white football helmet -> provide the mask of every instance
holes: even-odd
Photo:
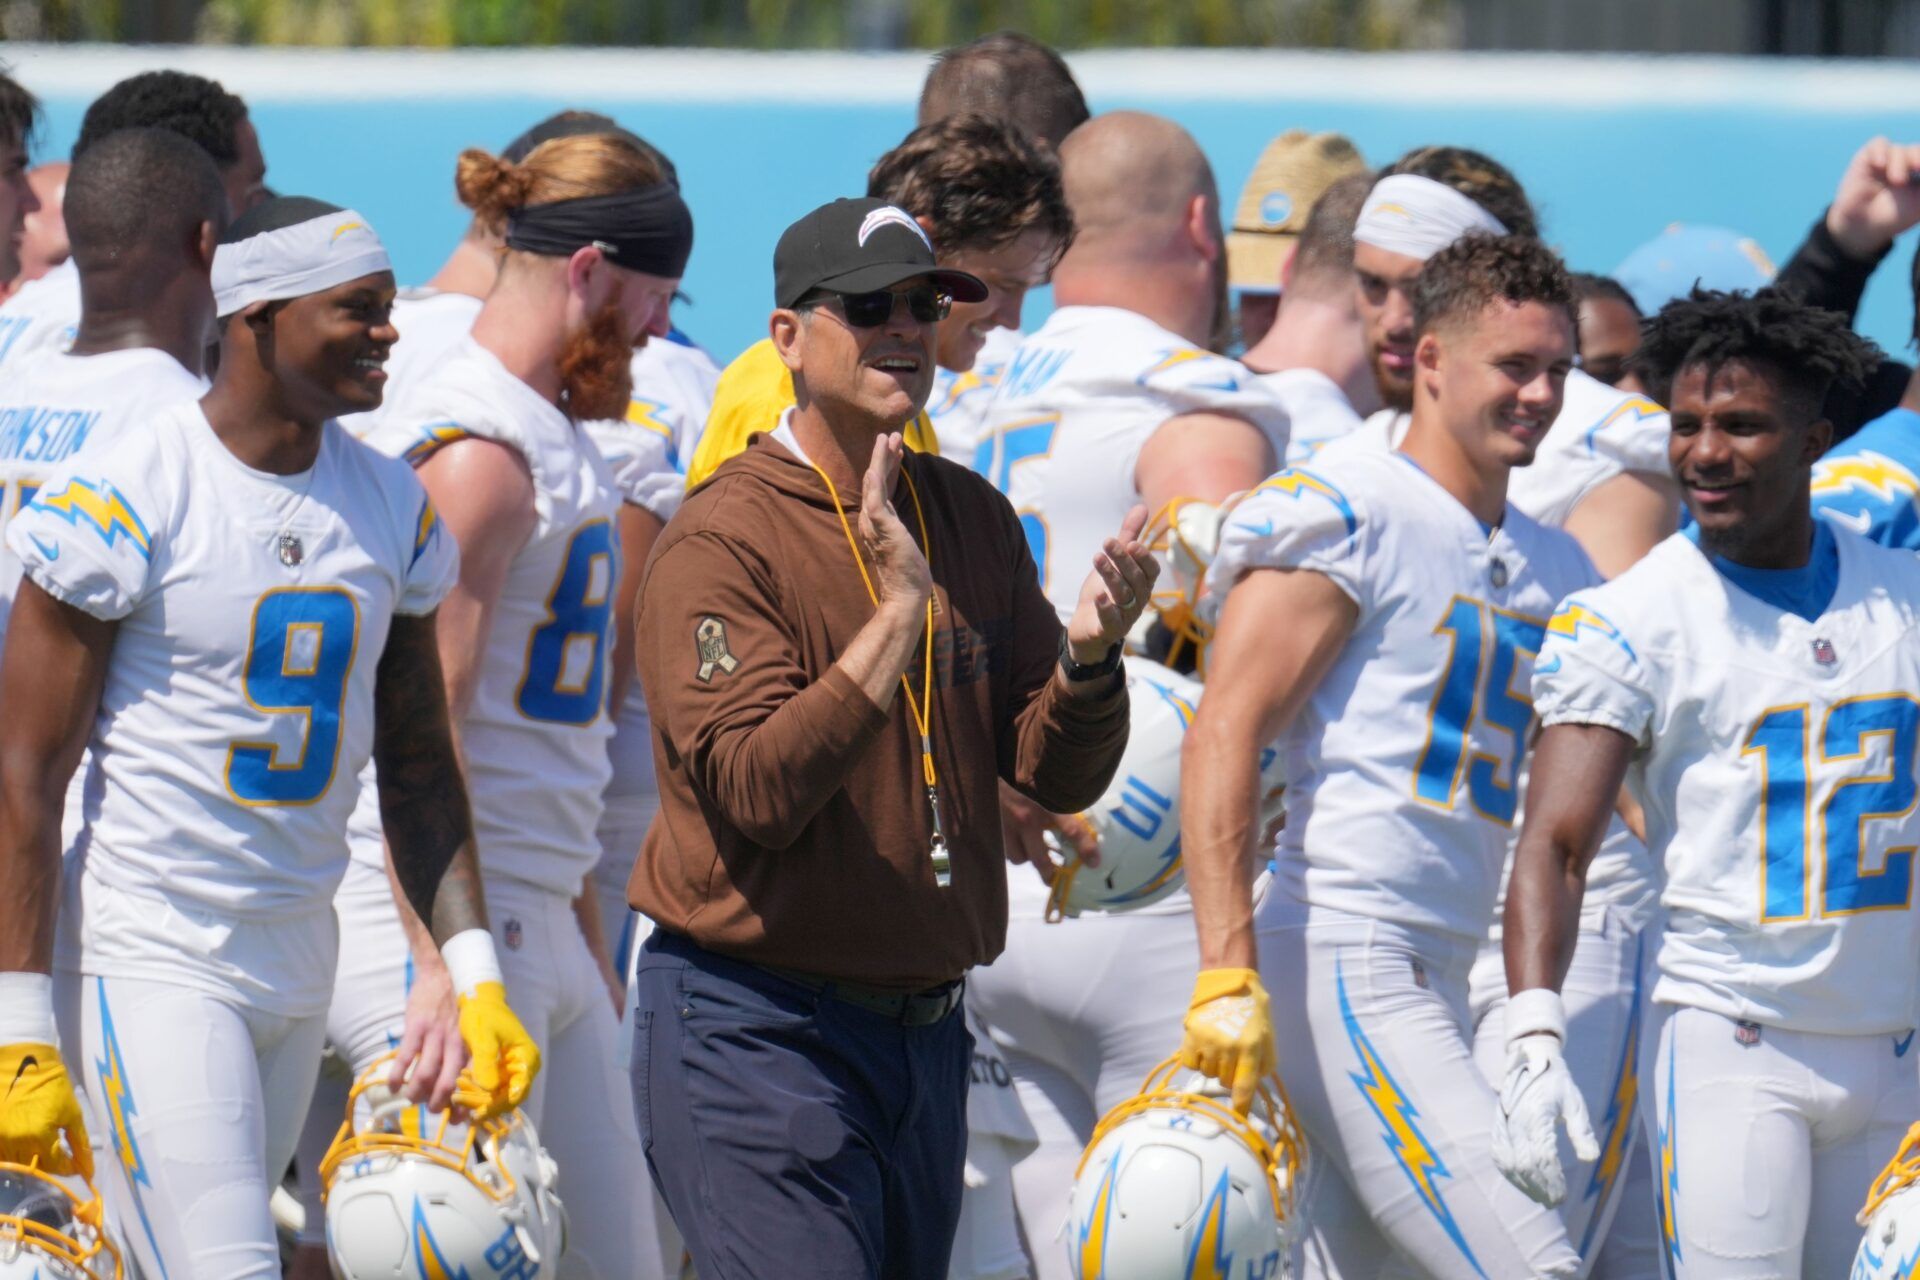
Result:
[[[1180,833],[1179,796],[1182,745],[1204,687],[1196,680],[1139,656],[1126,659],[1130,705],[1130,737],[1111,786],[1095,805],[1075,818],[1092,831],[1100,850],[1100,866],[1084,867],[1069,852],[1051,887],[1046,917],[1051,922],[1087,911],[1122,912],[1149,905],[1177,891],[1184,883]],[[1262,826],[1266,826],[1277,813],[1282,777],[1277,749],[1267,748],[1261,752]],[[1048,845],[1059,853],[1066,850],[1049,832]]]
[[[1072,1191],[1067,1246],[1074,1280],[1185,1280],[1228,1275],[1264,1280],[1282,1280],[1287,1275],[1294,1192],[1299,1183],[1305,1148],[1278,1078],[1262,1089],[1253,1116],[1240,1117],[1217,1086],[1169,1059],[1149,1074],[1139,1093],[1103,1116],[1082,1158]]]
[[[400,1276],[476,1280],[553,1280],[565,1248],[566,1214],[554,1190],[557,1170],[526,1117],[517,1109],[492,1120],[459,1125],[446,1113],[431,1113],[389,1090],[390,1056],[369,1067],[352,1088],[345,1121],[321,1165],[328,1251],[336,1275],[344,1280],[399,1280]]]
[[[122,1280],[123,1270],[120,1254],[104,1230],[102,1205],[97,1196],[83,1202],[65,1184],[32,1167],[0,1162],[0,1280]]]
[[[1907,1132],[1895,1155],[1870,1186],[1867,1201],[1856,1219],[1867,1228],[1854,1260],[1849,1280],[1906,1280],[1920,1270],[1920,1122]]]

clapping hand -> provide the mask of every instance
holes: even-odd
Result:
[[[1093,560],[1093,571],[1083,584],[1076,609],[1066,627],[1069,650],[1074,662],[1089,665],[1100,663],[1114,646],[1122,642],[1151,602],[1153,585],[1159,571],[1158,562],[1140,536],[1149,518],[1145,505],[1136,505],[1126,516],[1116,537],[1107,539]]]

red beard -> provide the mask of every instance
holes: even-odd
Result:
[[[635,345],[628,338],[626,321],[616,301],[608,303],[581,329],[569,336],[557,362],[562,386],[563,408],[575,422],[625,418],[632,392],[631,363]]]

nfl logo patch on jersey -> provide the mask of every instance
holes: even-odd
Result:
[[[1816,638],[1811,642],[1812,654],[1815,662],[1823,667],[1830,668],[1837,664],[1837,653],[1832,643],[1827,638]]]
[[[1736,1042],[1745,1047],[1752,1047],[1759,1043],[1762,1035],[1760,1026],[1752,1022],[1743,1020],[1736,1022],[1735,1033]]]
[[[520,921],[516,918],[509,917],[504,923],[503,928],[504,940],[508,949],[516,951],[521,949],[524,939],[523,927]]]

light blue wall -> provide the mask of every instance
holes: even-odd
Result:
[[[1824,205],[1849,155],[1872,133],[1920,139],[1920,76],[1895,69],[1752,62],[1449,59],[1311,59],[1304,55],[1236,55],[1231,77],[1212,84],[1206,55],[1125,61],[1126,55],[1092,55],[1086,80],[1095,109],[1131,107],[1166,113],[1192,130],[1213,160],[1230,202],[1266,139],[1288,127],[1343,130],[1377,163],[1419,143],[1446,142],[1481,147],[1517,171],[1542,212],[1546,231],[1576,268],[1605,271],[1672,220],[1713,222],[1744,230],[1782,261]],[[428,275],[465,224],[450,184],[455,153],[467,144],[497,148],[532,121],[565,106],[606,110],[668,152],[678,166],[698,229],[685,287],[694,300],[678,320],[723,359],[764,333],[772,246],[782,226],[818,202],[863,189],[866,168],[911,126],[914,60],[841,58],[834,66],[731,58],[698,80],[697,100],[677,100],[638,70],[628,83],[598,61],[570,97],[566,66],[543,54],[534,89],[524,89],[513,54],[487,64],[500,91],[410,96],[409,80],[361,59],[305,61],[283,97],[277,72],[231,52],[227,81],[248,96],[270,161],[272,186],[353,206],[369,217],[392,247],[404,282]],[[42,67],[53,82],[44,154],[65,152],[90,94],[127,71],[127,50],[101,59],[95,76],[83,52],[21,58],[16,72],[31,86]],[[1870,290],[1862,327],[1888,347],[1906,353],[1911,314],[1904,246]],[[805,92],[784,98],[777,78],[805,65]],[[1606,87],[1612,66],[1623,67],[1618,99]],[[698,73],[705,63],[685,59],[658,64]],[[150,50],[151,63],[186,60]],[[869,65],[885,93],[860,74]]]

